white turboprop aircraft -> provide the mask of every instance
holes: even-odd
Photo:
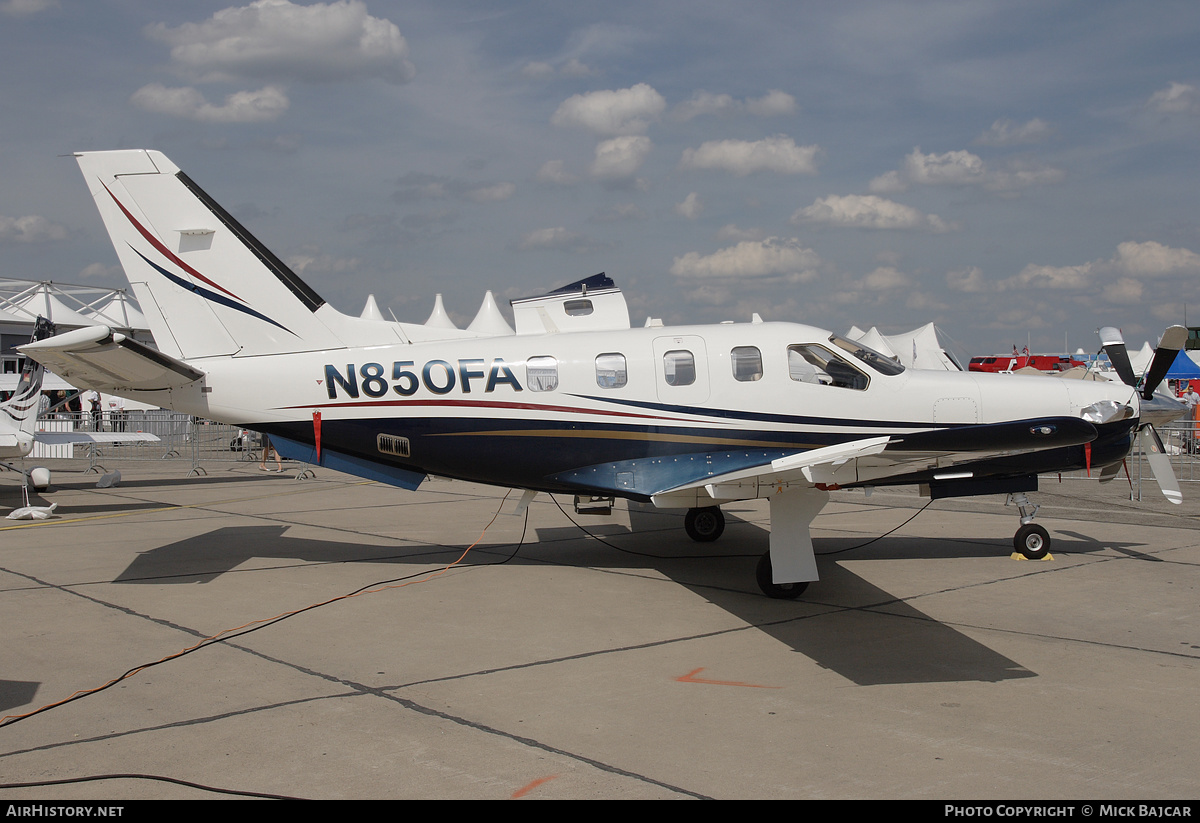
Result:
[[[26,358],[16,390],[9,399],[0,404],[0,461],[23,458],[31,453],[36,443],[51,445],[150,442],[159,440],[155,435],[140,433],[115,433],[75,431],[67,432],[37,430],[37,420],[42,384],[45,371],[43,364],[32,358]],[[33,342],[54,336],[54,325],[44,318],[38,317],[35,327]],[[49,471],[35,471],[31,479],[40,488],[50,483]],[[24,475],[24,471],[5,463],[7,467]]]
[[[1024,494],[1037,488],[1037,473],[1120,466],[1138,431],[1180,412],[1164,408],[1152,422],[1150,394],[1162,375],[1149,374],[1143,393],[1132,385],[912,370],[852,341],[818,328],[779,322],[631,328],[624,298],[608,277],[597,275],[541,296],[512,301],[516,330],[510,329],[489,295],[469,329],[456,329],[438,302],[425,325],[346,316],[329,305],[163,154],[138,150],[75,155],[158,345],[158,352],[104,327],[71,332],[22,348],[77,385],[112,390],[172,409],[267,432],[283,455],[414,490],[431,474],[527,490],[523,504],[539,491],[631,500],[689,510],[684,525],[695,540],[714,540],[723,530],[722,502],[768,498],[771,542],[758,567],[758,584],[770,597],[793,598],[818,576],[808,526],[836,488],[920,483],[933,498],[1004,493],[1015,495],[1023,520],[1014,545],[1028,557],[1044,557],[1051,543]],[[1160,347],[1166,364],[1183,343],[1174,329]],[[1160,482],[1168,494],[1179,494],[1168,467]]]

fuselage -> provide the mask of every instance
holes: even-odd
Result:
[[[902,436],[942,429],[1055,417],[1079,418],[1085,409],[1103,400],[1129,408],[1118,422],[1102,425],[1090,461],[1093,467],[1120,460],[1128,451],[1137,412],[1137,396],[1125,385],[1034,377],[912,370],[856,354],[832,341],[830,332],[791,323],[743,323],[552,334],[495,336],[255,357],[214,358],[189,361],[207,374],[204,384],[159,400],[173,408],[258,429],[299,442],[314,444],[319,429],[324,448],[418,472],[552,491],[593,490],[640,498],[703,472],[705,460],[727,471],[802,451],[878,435]],[[1082,448],[1044,452],[1036,461],[1038,472],[1082,467],[1089,461]]]

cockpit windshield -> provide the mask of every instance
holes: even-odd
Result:
[[[838,335],[834,334],[830,336],[829,341],[876,371],[886,375],[898,375],[904,371],[904,366],[895,360],[861,344]]]

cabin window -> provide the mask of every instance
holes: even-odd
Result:
[[[558,364],[555,358],[548,356],[529,357],[526,362],[527,378],[527,386],[529,390],[534,392],[551,391],[558,387]]]
[[[594,309],[591,299],[575,299],[564,302],[564,311],[569,316],[586,316],[592,314]]]
[[[627,369],[625,356],[620,353],[604,353],[596,357],[596,379],[599,387],[608,389],[624,387],[627,383]]]
[[[685,386],[695,383],[696,377],[696,369],[694,356],[690,351],[682,350],[675,350],[664,353],[664,371],[666,383],[671,386]]]
[[[763,374],[761,352],[757,347],[749,346],[736,347],[731,350],[731,362],[734,379],[740,382],[750,382],[759,380]]]
[[[822,346],[797,344],[788,347],[789,376],[796,381],[865,391],[869,381],[867,376],[849,363]]]

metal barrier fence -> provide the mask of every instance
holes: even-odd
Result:
[[[188,475],[205,473],[204,464],[257,461],[261,440],[257,433],[236,427],[166,410],[132,410],[122,413],[108,411],[94,417],[91,413],[52,413],[38,420],[38,428],[45,431],[80,431],[114,433],[148,433],[159,437],[157,442],[135,443],[106,443],[51,446],[39,443],[35,445],[31,458],[47,459],[88,457],[90,469],[99,469],[109,463],[126,461],[175,460],[191,462]]]

